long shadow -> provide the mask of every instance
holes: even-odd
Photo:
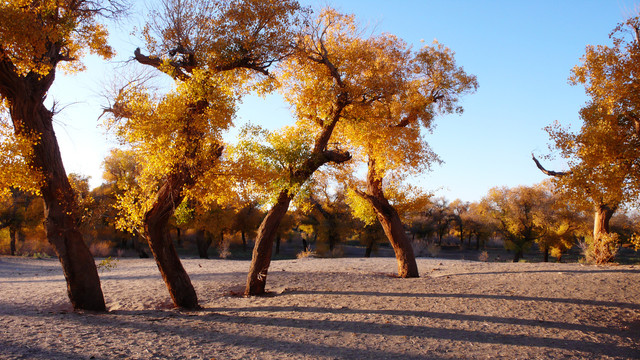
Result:
[[[447,274],[442,276],[463,276],[486,275],[501,275],[510,274],[533,273],[564,273],[581,274],[585,274],[618,273],[627,273],[636,274],[640,275],[640,269],[588,269],[570,270],[559,268],[560,269],[546,270],[535,270],[519,269],[515,270],[509,269],[509,271],[494,271],[480,272],[458,273]]]
[[[266,351],[271,351],[320,356],[346,356],[356,358],[398,358],[413,359],[418,357],[386,351],[352,349],[338,346],[270,339],[266,345],[262,337],[225,333],[221,330],[224,325],[230,323],[251,327],[259,326],[265,328],[264,332],[269,332],[269,328],[274,327],[321,331],[335,331],[369,335],[400,336],[427,339],[459,341],[477,343],[536,347],[566,350],[583,354],[588,358],[599,356],[634,358],[640,357],[640,350],[637,342],[625,345],[616,345],[609,343],[586,340],[565,339],[493,333],[488,331],[459,329],[417,325],[380,324],[363,321],[303,319],[282,318],[218,313],[219,309],[210,309],[206,315],[197,317],[201,321],[191,321],[187,324],[171,325],[164,321],[170,318],[193,318],[193,314],[176,312],[126,311],[119,311],[110,316],[96,316],[89,314],[70,314],[64,321],[72,321],[84,325],[111,327],[120,326],[138,330],[159,332],[169,334],[181,334],[198,341],[207,342],[215,341],[233,346],[241,345]],[[457,321],[473,320],[469,316],[432,313],[430,315]],[[500,323],[512,322],[518,324],[519,319],[487,318],[488,320]],[[573,328],[567,330],[592,331],[604,333],[600,327],[585,327],[585,329]],[[51,315],[31,314],[26,316],[45,317]],[[204,323],[216,331],[201,328]],[[630,334],[617,334],[628,338]],[[132,320],[122,319],[122,315],[132,319]],[[149,326],[150,322],[154,323],[152,330]],[[238,309],[226,309],[234,312]],[[527,325],[526,322],[518,325]]]
[[[529,301],[574,304],[575,305],[601,306],[636,310],[640,309],[640,303],[629,303],[609,301],[563,298],[534,297],[517,295],[470,294],[458,293],[409,293],[387,292],[363,291],[345,291],[323,290],[295,290],[287,293],[292,294],[327,295],[362,296],[385,297],[411,297],[434,298],[452,298],[487,299],[506,300]]]
[[[407,316],[443,320],[448,320],[465,322],[469,321],[487,323],[549,328],[554,328],[562,330],[590,332],[618,336],[622,333],[620,329],[601,326],[586,325],[553,321],[513,318],[479,315],[459,314],[424,311],[398,310],[368,309],[363,309],[341,308],[336,309],[317,307],[273,306],[265,306],[263,307],[225,308],[213,309],[208,309],[205,311],[220,312],[269,312],[267,313],[279,312],[333,314],[375,314],[389,316]],[[626,336],[640,340],[640,334],[631,332]]]
[[[230,346],[237,346],[270,352],[309,356],[328,356],[349,359],[396,359],[419,360],[426,359],[423,355],[415,355],[384,350],[358,349],[338,346],[318,344],[313,342],[298,342],[271,338],[267,343],[263,337],[223,332],[220,327],[213,326],[217,323],[231,322],[243,325],[252,323],[245,322],[245,318],[231,318],[212,313],[207,315],[206,328],[181,324],[177,325],[168,325],[162,321],[172,317],[190,317],[190,315],[170,311],[169,316],[155,316],[157,312],[143,311],[139,312],[128,312],[128,316],[135,320],[124,320],[120,317],[106,315],[98,316],[87,314],[68,314],[64,321],[72,321],[85,326],[113,328],[128,328],[132,330],[165,334],[173,337],[177,334],[198,342],[204,352],[206,352],[206,345],[215,342]],[[451,358],[429,355],[428,359],[442,360]],[[41,314],[27,314],[23,316],[48,317],[53,315]],[[254,324],[258,325],[267,324],[271,321],[267,318],[261,318],[265,320]],[[357,332],[359,325],[355,324],[350,331]],[[269,324],[275,326],[284,326],[276,320],[276,324]],[[140,321],[140,317],[147,318]],[[153,321],[152,327],[148,324]],[[100,352],[97,348],[93,351]],[[316,325],[308,328],[313,329]]]

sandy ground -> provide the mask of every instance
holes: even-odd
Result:
[[[393,258],[352,259],[307,259],[274,261],[268,280],[271,296],[248,298],[233,295],[241,291],[249,265],[247,261],[187,259],[184,264],[191,277],[204,310],[196,312],[182,312],[171,308],[169,297],[153,260],[119,259],[115,269],[100,272],[109,313],[72,312],[68,302],[64,280],[57,260],[0,257],[0,359],[430,359],[640,359],[640,266],[593,267],[576,264],[488,263],[454,260],[418,259],[422,277],[415,279],[399,279],[388,276],[397,269]]]

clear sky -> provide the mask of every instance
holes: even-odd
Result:
[[[435,131],[427,139],[445,163],[411,182],[450,200],[458,198],[469,201],[479,201],[492,186],[530,185],[542,181],[545,176],[535,167],[530,154],[543,155],[548,153],[548,137],[543,128],[557,120],[564,125],[579,126],[578,110],[587,100],[582,87],[569,85],[567,81],[571,68],[579,63],[587,44],[610,44],[609,33],[620,22],[634,13],[638,3],[631,0],[534,1],[460,0],[334,0],[329,2],[302,0],[303,4],[318,8],[328,4],[343,12],[355,14],[360,23],[375,32],[388,32],[397,35],[418,49],[436,39],[456,52],[457,64],[478,77],[479,91],[462,99],[464,114],[437,118]],[[134,49],[144,44],[128,35],[132,26],[141,24],[145,17],[139,14],[133,16],[129,23],[110,27],[112,43],[118,53],[115,62],[109,63],[90,56],[86,61],[87,71],[77,75],[59,75],[50,93],[50,97],[61,111],[56,117],[56,129],[67,171],[92,176],[91,185],[96,186],[102,182],[101,164],[109,149],[118,146],[99,126],[100,108],[107,103],[100,95],[105,84],[121,66],[120,62],[131,57]],[[236,125],[246,120],[274,129],[291,121],[288,108],[276,95],[266,98],[246,98],[240,106]],[[549,168],[562,169],[562,161],[547,162]]]

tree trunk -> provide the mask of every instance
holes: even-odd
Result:
[[[41,79],[32,73],[23,77],[14,76],[0,79],[0,92],[8,101],[14,128],[17,135],[29,138],[39,138],[32,145],[32,153],[28,160],[29,164],[43,176],[40,190],[45,203],[45,228],[48,240],[56,252],[61,263],[67,284],[67,292],[74,309],[105,311],[106,307],[95,262],[78,229],[75,216],[77,205],[76,198],[67,178],[52,123],[53,114],[43,104],[48,89],[56,75],[52,72]],[[0,75],[7,75],[6,68],[7,64],[3,62]],[[14,84],[7,84],[7,78],[12,78]]]
[[[309,250],[309,246],[306,240],[307,239],[302,238],[303,247],[303,251],[305,252]]]
[[[168,232],[168,222],[176,206],[181,202],[183,197],[181,193],[185,182],[182,178],[187,175],[180,171],[178,171],[169,176],[158,192],[156,200],[151,209],[147,211],[144,217],[144,225],[145,235],[157,265],[174,303],[178,307],[186,309],[199,309],[196,293],[188,275],[182,265]]]
[[[398,265],[398,276],[404,278],[419,277],[419,274],[412,246],[407,237],[401,220],[396,210],[388,201],[384,195],[382,188],[382,180],[375,171],[375,161],[369,158],[367,181],[367,193],[357,192],[370,202],[373,207],[386,235],[394,250]]]
[[[242,244],[243,252],[246,252],[247,250],[247,245],[246,238],[244,230],[242,230],[241,233]]]
[[[594,229],[593,233],[594,237],[594,240],[599,238],[603,234],[608,234],[610,231],[610,225],[609,227],[610,220],[614,213],[615,213],[616,209],[603,204],[596,206],[595,210],[594,219]]]
[[[10,239],[10,254],[11,256],[15,256],[16,252],[16,248],[17,238],[19,235],[19,230],[14,227],[15,226],[11,226],[9,227]]]
[[[279,195],[277,202],[269,211],[259,227],[254,246],[251,265],[247,279],[245,295],[261,295],[265,293],[266,280],[270,263],[274,239],[281,221],[287,212],[292,197],[287,190],[282,190]]]
[[[595,207],[594,221],[593,242],[592,246],[593,252],[593,260],[598,264],[602,264],[607,262],[613,258],[614,253],[609,244],[604,241],[603,237],[611,232],[609,226],[610,220],[617,209],[617,207],[613,207],[601,204]]]
[[[371,256],[374,245],[374,239],[372,238],[369,242],[366,248],[365,254],[365,258],[370,258]]]
[[[279,233],[276,237],[276,244],[275,253],[277,256],[280,252],[281,239],[281,235]]]
[[[549,252],[550,252],[548,247],[545,247],[543,250],[543,262],[549,262]]]
[[[515,263],[519,262],[519,261],[523,256],[523,250],[520,248],[515,250],[513,262]]]
[[[138,254],[139,258],[149,258],[149,256],[145,250],[144,249],[140,241],[137,236],[133,236],[135,237],[132,237],[132,245],[137,254]]]
[[[182,241],[181,231],[181,228],[176,226],[177,247],[180,248],[184,247],[183,246]]]
[[[198,230],[196,234],[196,243],[199,257],[202,259],[209,259],[208,254],[208,250],[212,242],[211,238],[206,236],[206,234],[205,230]]]

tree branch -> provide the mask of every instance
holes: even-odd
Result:
[[[538,168],[539,169],[545,174],[549,176],[561,177],[564,176],[571,174],[571,172],[559,172],[548,170],[544,168],[533,154],[532,153],[532,158]]]

